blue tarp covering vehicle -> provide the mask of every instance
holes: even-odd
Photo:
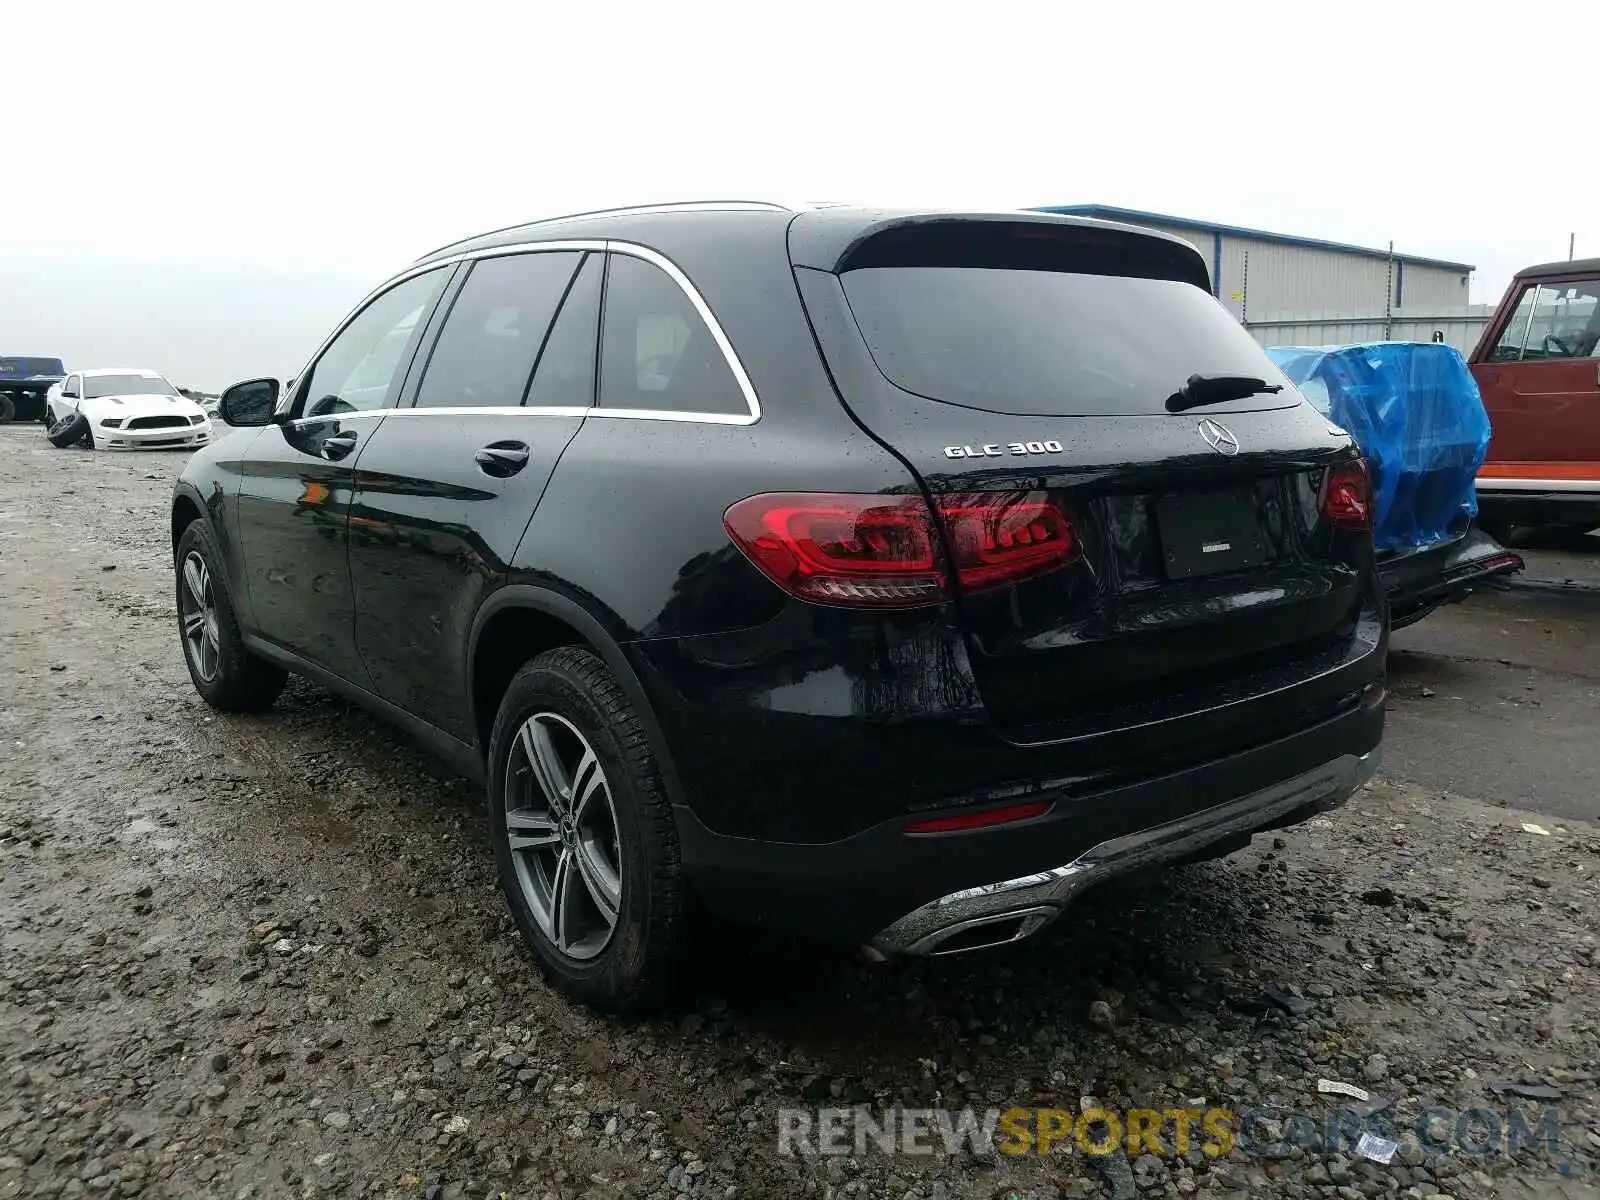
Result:
[[[1457,350],[1440,343],[1378,342],[1323,348],[1278,347],[1266,352],[1313,406],[1354,438],[1370,465],[1374,499],[1374,539],[1397,626],[1420,618],[1442,603],[1458,599],[1486,577],[1519,571],[1523,562],[1471,524],[1477,511],[1474,478],[1486,455],[1491,428],[1475,382]]]
[[[1326,349],[1274,348],[1267,353],[1318,410],[1353,436],[1366,457],[1373,476],[1375,544],[1381,549],[1425,546],[1460,532],[1477,513],[1474,478],[1487,453],[1491,428],[1476,384],[1457,350],[1440,343],[1379,342]]]

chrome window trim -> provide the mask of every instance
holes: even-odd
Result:
[[[650,247],[618,239],[566,239],[509,244],[466,251],[407,268],[370,291],[328,336],[294,378],[297,384],[304,380],[326,349],[363,310],[381,295],[409,279],[428,272],[486,258],[541,252],[584,251],[623,254],[649,262],[668,275],[684,294],[706,326],[734,376],[748,409],[744,414],[665,410],[609,409],[602,407],[548,409],[513,407],[465,408],[439,407],[435,409],[397,408],[363,410],[321,417],[298,418],[283,423],[290,425],[381,414],[466,413],[481,415],[541,414],[555,416],[588,415],[617,419],[656,420],[750,426],[761,419],[761,407],[755,389],[722,326],[697,288],[671,259]],[[296,388],[289,388],[279,402],[278,413],[285,414],[292,410]]]
[[[306,425],[323,424],[334,421],[347,421],[393,415],[399,410],[391,408],[377,408],[365,410],[358,410],[321,416],[297,418],[283,423],[283,427],[298,427]]]
[[[394,410],[391,415],[402,417],[448,416],[454,414],[468,415],[517,416],[584,417],[594,412],[594,408],[578,406],[464,406],[460,407],[440,406],[413,407]]]
[[[541,417],[590,417],[635,420],[650,420],[737,425],[747,425],[751,423],[747,416],[740,414],[685,413],[672,410],[610,410],[594,407],[554,406],[541,407],[489,406],[431,406],[422,408],[383,408],[294,419],[283,424],[289,427],[383,416],[401,419],[410,418],[458,416]]]

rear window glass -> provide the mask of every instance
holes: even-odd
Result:
[[[953,267],[884,267],[847,271],[841,278],[850,306],[878,368],[895,386],[930,399],[986,411],[1023,415],[1112,415],[1165,413],[1165,402],[1193,374],[1250,376],[1285,385],[1284,392],[1204,407],[1206,413],[1288,406],[1299,401],[1296,393],[1247,332],[1209,294],[1190,284],[1168,280],[1046,271]]]
[[[34,376],[65,376],[64,365],[60,359],[32,357],[12,357],[0,356],[0,377],[18,379],[23,379]]]

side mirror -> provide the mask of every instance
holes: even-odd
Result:
[[[228,425],[238,427],[257,427],[272,424],[280,392],[280,384],[276,379],[266,378],[238,383],[226,389],[221,395],[218,406],[221,418]]]

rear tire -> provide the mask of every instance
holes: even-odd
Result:
[[[488,806],[499,877],[518,927],[550,984],[578,1001],[610,1012],[638,1012],[669,999],[686,948],[685,893],[675,824],[657,764],[636,711],[602,661],[587,648],[567,645],[540,655],[515,674],[502,701],[490,740]]]
[[[211,707],[225,712],[259,712],[270,708],[286,684],[287,672],[250,652],[244,645],[220,566],[221,560],[204,519],[193,520],[179,538],[175,556],[176,593],[179,630],[185,661],[196,690]]]
[[[46,436],[50,443],[57,448],[65,448],[91,438],[88,420],[82,413],[75,412],[49,426]]]
[[[9,424],[15,419],[16,413],[15,404],[9,395],[0,392],[0,425]]]

